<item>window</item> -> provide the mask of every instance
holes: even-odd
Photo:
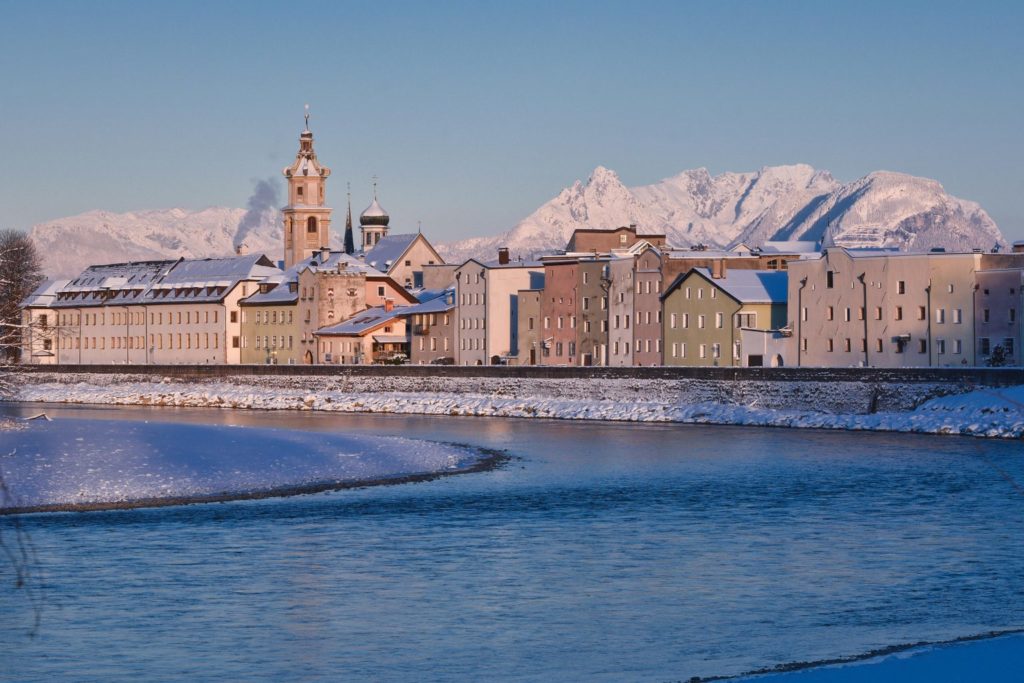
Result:
[[[876,339],[876,352],[882,352],[883,350],[883,340],[879,338],[880,339]]]
[[[582,310],[589,310],[589,297],[583,297],[582,300]]]
[[[875,310],[875,320],[882,320],[882,308],[880,307],[876,307]]]
[[[990,355],[991,351],[990,342],[990,338],[978,338],[978,352],[982,355]]]
[[[724,320],[723,313],[719,312],[715,314],[715,327],[719,329],[723,328]]]
[[[676,329],[677,325],[677,314],[675,313],[671,313],[670,316],[670,325],[671,329]]]
[[[826,287],[830,289],[834,287],[834,271],[826,271]]]
[[[383,286],[378,286],[377,291],[378,296],[384,297],[385,293],[385,287]]]
[[[937,324],[941,324],[945,323],[945,309],[939,308],[935,310],[935,321]]]
[[[983,322],[987,323],[990,322],[990,309],[986,308],[984,309],[983,310]]]
[[[713,343],[712,346],[712,357],[716,359],[721,358],[721,348],[719,343]]]
[[[317,220],[315,216],[310,216],[307,220],[307,233],[317,233]]]
[[[918,339],[918,353],[927,353],[927,339]]]
[[[1016,321],[1016,311],[1014,308],[1010,308],[1012,309],[1009,309],[1009,322],[1012,323]]]
[[[849,338],[845,338],[844,341],[844,351],[848,353],[851,352],[852,348],[851,339]]]
[[[946,353],[946,345],[944,339],[937,339],[935,343],[936,343],[936,352],[938,355],[942,355]]]
[[[899,321],[903,320],[903,307],[901,306],[897,306],[895,310],[895,320]]]
[[[865,307],[862,306],[858,308],[858,320],[865,320],[866,314]]]
[[[1013,338],[1004,338],[1002,345],[1006,355],[1012,357],[1014,352],[1014,342]]]
[[[826,349],[829,353],[834,351],[834,340],[830,338],[826,340]]]
[[[897,293],[902,295],[906,293],[906,282],[902,280],[897,282]]]
[[[851,311],[850,307],[846,307],[845,309],[844,316],[844,321],[846,322],[850,322],[851,320]]]
[[[826,309],[826,319],[830,321],[834,319],[834,310],[833,306],[828,306]]]
[[[962,324],[962,309],[953,309],[952,314],[952,320],[954,324]]]
[[[962,354],[962,341],[959,339],[955,339],[953,345],[953,354]]]
[[[700,344],[699,347],[699,357],[702,359],[706,358],[706,344]]]
[[[918,309],[918,320],[926,320],[926,308],[923,306],[919,306]]]
[[[801,320],[805,322],[808,321],[808,309],[807,307],[803,307],[801,311]]]
[[[698,315],[698,328],[702,330],[705,326],[705,317],[703,314],[699,314],[701,315]]]
[[[682,326],[684,329],[689,327],[689,313],[683,313],[682,320]]]

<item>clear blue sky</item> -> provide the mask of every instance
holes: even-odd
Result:
[[[381,177],[381,199],[398,230],[415,229],[417,219],[436,241],[504,230],[598,164],[617,170],[627,185],[644,184],[701,165],[715,173],[802,161],[831,171],[844,182],[881,168],[936,178],[953,194],[981,202],[1011,239],[1024,239],[1024,2],[523,2],[32,2],[0,0],[0,226],[19,227],[96,208],[114,210],[244,204],[256,179],[274,177],[295,155],[304,102],[311,104],[319,158],[333,168],[328,201],[342,210],[346,181],[352,181],[356,212],[370,202],[370,175]]]

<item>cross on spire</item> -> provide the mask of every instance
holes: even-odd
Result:
[[[377,189],[378,177],[376,174],[372,176],[373,190],[374,201],[375,200],[377,200]]]
[[[310,108],[309,104],[305,104],[305,129],[308,133],[309,129]]]

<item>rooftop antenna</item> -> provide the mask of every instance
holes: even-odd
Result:
[[[310,108],[308,102],[305,106],[305,131],[309,133],[309,122],[310,114],[309,112]]]

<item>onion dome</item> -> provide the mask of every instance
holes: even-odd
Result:
[[[375,198],[371,204],[360,216],[360,226],[375,226],[388,227],[390,219],[389,214],[383,209]]]

